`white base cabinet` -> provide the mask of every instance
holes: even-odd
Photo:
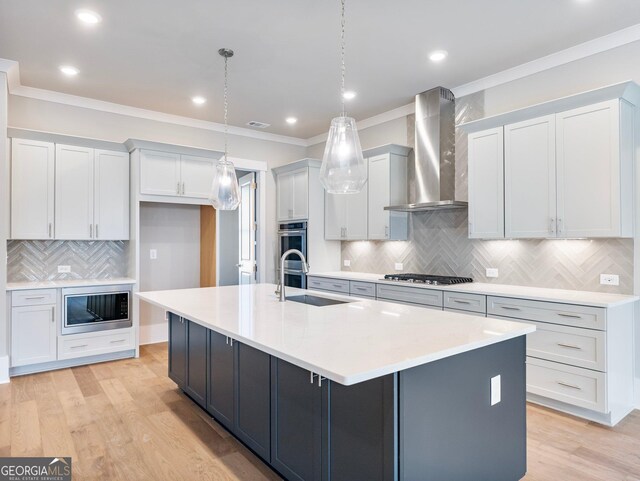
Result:
[[[29,306],[14,307],[11,312],[12,320],[11,324],[12,334],[11,367],[48,362],[56,360],[56,305],[35,305]]]

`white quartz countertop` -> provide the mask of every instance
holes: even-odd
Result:
[[[345,304],[317,307],[291,301],[280,303],[274,293],[275,286],[270,284],[144,292],[135,294],[141,299],[215,331],[341,384],[349,385],[361,382],[527,334],[535,330],[535,325],[434,310],[380,301],[351,298],[314,291],[287,288],[287,295],[312,294],[323,297],[351,301]]]
[[[374,282],[380,284],[387,284],[455,292],[471,293],[485,295],[564,303],[607,308],[614,307],[639,300],[638,296],[586,291],[533,287],[475,282],[448,286],[439,285],[437,286],[413,283],[384,280],[384,274],[377,274],[343,271],[336,272],[310,273],[309,276]]]
[[[42,289],[63,288],[74,287],[95,286],[108,285],[135,284],[137,280],[130,278],[112,278],[108,279],[72,279],[45,281],[15,282],[7,283],[7,291]]]

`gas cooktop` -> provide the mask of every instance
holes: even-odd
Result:
[[[449,285],[474,282],[471,278],[450,276],[443,276],[419,274],[389,274],[384,276],[384,280],[388,280],[412,283],[419,283],[431,285]]]

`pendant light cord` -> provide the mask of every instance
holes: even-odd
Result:
[[[345,101],[344,95],[345,93],[345,78],[346,74],[345,55],[345,0],[341,0],[341,92],[342,112],[342,116],[346,118]]]
[[[226,55],[224,58],[224,161],[226,162],[228,158],[228,150],[227,146],[228,142],[228,58]]]

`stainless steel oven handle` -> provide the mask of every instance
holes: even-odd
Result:
[[[306,234],[306,231],[302,230],[285,230],[283,231],[278,231],[278,235],[283,236],[287,236],[293,234]]]

